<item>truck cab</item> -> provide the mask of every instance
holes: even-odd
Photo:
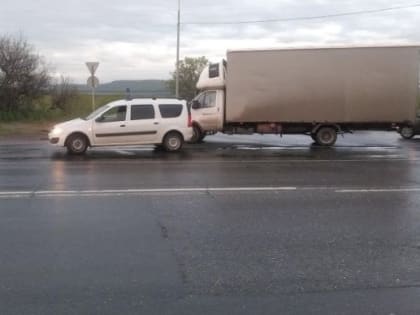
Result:
[[[202,92],[196,96],[191,103],[191,111],[193,130],[193,137],[190,142],[199,142],[204,138],[206,134],[212,134],[223,130],[225,105],[225,91],[226,69],[226,62],[222,61],[223,62],[210,64],[202,71],[196,88]]]

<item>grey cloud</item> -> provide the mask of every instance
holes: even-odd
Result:
[[[166,78],[173,67],[175,60],[177,0],[168,1],[156,0],[152,2],[141,0],[124,0],[111,4],[103,1],[95,0],[77,0],[62,2],[47,0],[18,0],[2,4],[0,15],[0,29],[6,33],[17,34],[21,31],[30,42],[35,44],[40,53],[53,64],[57,71],[71,76],[77,81],[83,81],[86,75],[84,60],[95,58],[101,61],[100,73],[104,80],[139,78]],[[374,14],[351,16],[320,20],[286,22],[244,25],[183,25],[181,37],[181,55],[204,55],[214,58],[222,58],[227,49],[260,47],[268,45],[278,47],[296,44],[309,44],[385,42],[420,42],[419,22],[420,18],[420,7]],[[319,15],[386,7],[394,5],[384,0],[373,0],[369,1],[355,0],[336,1],[326,0],[267,0],[258,2],[254,0],[214,0],[210,1],[182,0],[182,22],[207,22],[257,20]]]

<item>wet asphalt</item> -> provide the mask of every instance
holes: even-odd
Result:
[[[397,134],[383,132],[362,132],[340,138],[334,149],[315,146],[308,136],[235,136],[219,135],[208,137],[203,144],[185,146],[183,152],[170,154],[148,147],[93,148],[83,157],[68,156],[64,149],[54,147],[39,139],[0,138],[0,314],[420,314],[420,137],[405,142]]]

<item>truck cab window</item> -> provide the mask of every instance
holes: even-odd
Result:
[[[194,101],[198,102],[199,106],[200,107],[196,107],[195,109],[202,108],[204,103],[204,101],[205,93],[201,93],[195,97],[193,101]]]
[[[216,91],[205,92],[204,102],[202,103],[202,107],[215,107],[216,105]]]
[[[220,73],[219,75],[219,63],[215,63],[217,64],[210,64],[209,67],[209,78],[215,78],[219,77]]]

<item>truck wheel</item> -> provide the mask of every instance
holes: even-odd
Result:
[[[74,134],[69,136],[69,137],[66,141],[66,145],[68,153],[71,154],[76,155],[80,155],[84,154],[87,149],[88,145],[87,137],[82,134]]]
[[[206,135],[202,132],[200,127],[196,125],[195,125],[191,128],[193,128],[193,135],[189,142],[192,143],[198,143],[202,141],[205,136]]]
[[[334,145],[337,139],[337,132],[334,128],[330,127],[320,127],[316,133],[315,138],[316,143],[322,146],[330,146]]]
[[[177,151],[181,149],[183,144],[183,137],[177,132],[169,132],[164,138],[162,144],[163,148],[167,151],[169,152],[173,152]]]
[[[405,139],[409,139],[413,138],[415,134],[414,131],[413,127],[407,126],[405,126],[400,129],[400,135]]]

